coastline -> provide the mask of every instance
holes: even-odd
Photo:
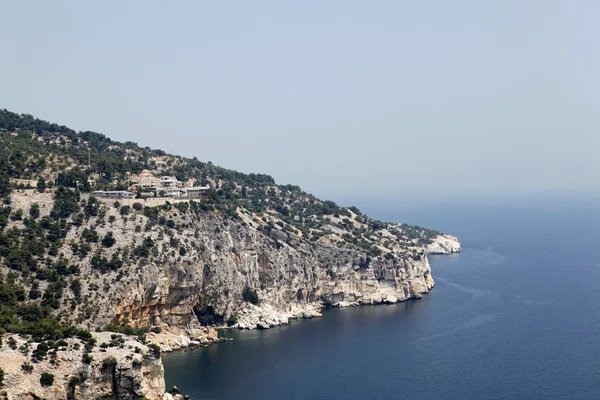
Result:
[[[327,308],[355,307],[365,305],[390,304],[419,299],[433,288],[435,283],[432,277],[428,258],[429,254],[449,254],[461,252],[461,247],[457,238],[449,235],[439,235],[425,249],[425,256],[418,260],[391,266],[387,270],[380,266],[379,276],[363,275],[361,280],[356,278],[362,271],[355,271],[336,280],[324,281],[328,291],[321,301],[315,302],[306,301],[289,304],[283,309],[266,302],[257,305],[245,302],[236,312],[237,320],[233,326],[221,325],[203,326],[190,329],[195,335],[188,335],[185,330],[174,327],[173,331],[147,332],[147,338],[151,346],[157,346],[163,353],[209,346],[234,339],[219,337],[219,331],[226,329],[265,329],[288,324],[293,320],[323,317],[322,311]],[[9,397],[26,393],[40,393],[49,398],[62,398],[63,393],[69,393],[72,382],[66,378],[81,375],[81,385],[73,386],[74,398],[93,398],[114,393],[142,396],[150,400],[164,400],[179,399],[180,393],[165,392],[164,367],[161,358],[149,348],[133,342],[124,342],[128,350],[114,355],[115,359],[109,368],[107,363],[111,356],[102,348],[94,348],[94,361],[88,366],[82,361],[81,350],[74,351],[77,343],[68,341],[68,350],[60,358],[62,374],[53,388],[46,388],[37,384],[41,370],[36,368],[34,379],[20,370],[28,358],[3,345],[0,356],[16,358],[9,370],[8,387],[3,388]],[[114,341],[117,334],[93,332],[99,343]],[[141,348],[142,355],[138,354],[137,347]],[[49,365],[45,369],[50,370],[53,366]],[[1,399],[4,391],[0,391]]]
[[[322,311],[329,308],[335,308],[356,307],[366,305],[374,305],[391,304],[420,299],[436,285],[431,277],[426,284],[426,290],[414,291],[408,296],[398,296],[388,293],[383,293],[379,297],[375,296],[367,297],[353,301],[342,300],[328,303],[322,301],[309,303],[290,305],[286,310],[279,310],[269,303],[256,305],[246,302],[238,311],[238,322],[233,325],[219,325],[203,327],[207,334],[196,338],[191,338],[185,334],[175,335],[168,333],[155,334],[151,332],[148,337],[151,342],[160,346],[162,352],[169,352],[194,349],[200,347],[207,347],[213,344],[229,341],[234,339],[220,337],[218,332],[225,330],[240,330],[267,329],[287,324],[295,320],[319,318],[323,316]],[[440,234],[426,247],[424,261],[428,271],[431,271],[428,258],[429,255],[447,255],[459,253],[463,250],[457,237],[446,234]]]

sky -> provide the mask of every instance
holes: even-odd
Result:
[[[600,51],[600,1],[426,1],[254,1],[250,2],[180,1],[23,1],[2,2],[0,32],[0,108],[31,115],[76,129],[100,132],[115,140],[130,141],[242,171],[272,174],[278,183],[297,184],[313,194],[332,199],[457,196],[543,190],[568,191],[600,189]]]

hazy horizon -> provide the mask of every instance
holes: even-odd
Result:
[[[6,19],[0,28],[4,60],[0,65],[1,77],[0,108],[27,114],[76,129],[97,131],[117,141],[130,141],[248,173],[271,174],[277,182],[295,184],[316,195],[345,203],[348,199],[447,198],[518,193],[597,193],[600,189],[599,129],[600,59],[594,49],[599,30],[600,3],[546,1],[483,3],[473,1],[412,3],[386,1],[368,5],[358,2],[284,4],[273,2],[233,5],[184,1],[174,4],[157,2],[97,3],[31,1],[0,5]]]

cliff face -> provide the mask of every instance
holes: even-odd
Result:
[[[446,234],[442,234],[437,236],[433,242],[427,245],[426,250],[428,254],[445,254],[460,253],[462,249],[458,239],[454,236],[448,235]]]
[[[161,211],[166,218],[173,221],[174,228],[149,223],[149,218],[139,212],[121,216],[118,208],[109,203],[102,205],[98,217],[90,217],[83,225],[71,227],[60,250],[65,259],[80,269],[82,303],[75,305],[67,291],[64,303],[70,322],[92,329],[111,323],[160,328],[161,333],[148,333],[148,338],[165,350],[218,340],[214,326],[227,325],[242,328],[265,328],[287,323],[289,319],[319,316],[320,307],[398,302],[420,297],[435,285],[425,253],[449,253],[461,251],[458,239],[448,235],[437,235],[426,248],[415,240],[402,242],[397,239],[399,226],[391,225],[370,236],[373,244],[388,252],[381,256],[368,257],[359,246],[348,245],[331,226],[330,234],[310,242],[301,236],[285,235],[283,230],[275,230],[267,236],[252,219],[243,213],[237,221],[217,212],[182,212],[174,207],[169,211]],[[13,195],[13,203],[27,214],[32,203],[39,203],[42,216],[50,212],[52,201],[48,194],[31,193]],[[84,243],[92,247],[84,258],[75,250],[85,242],[86,233],[93,230],[100,239],[110,233],[116,243],[108,249],[98,243]],[[108,260],[115,256],[122,256],[123,264],[119,270],[100,271],[93,266],[93,255],[100,255]],[[140,247],[146,246],[146,253],[135,253]]]
[[[195,245],[186,256],[171,258],[165,262],[144,264],[137,267],[137,278],[122,281],[112,292],[104,319],[122,320],[126,319],[140,326],[161,326],[164,332],[159,335],[150,334],[150,338],[167,350],[188,344],[185,338],[202,341],[214,340],[214,333],[201,325],[199,321],[207,321],[222,325],[228,323],[241,328],[264,328],[285,323],[291,318],[318,316],[322,305],[341,306],[401,301],[420,297],[434,286],[427,258],[395,260],[376,258],[365,265],[363,253],[322,240],[315,244],[295,243],[296,247],[283,243],[277,243],[251,227],[229,221],[211,213],[187,220],[188,229],[179,232],[179,239],[192,235]],[[455,251],[461,247],[454,237],[440,237],[433,244],[441,243],[436,251],[443,252],[442,244]],[[244,291],[256,294],[259,301],[256,305],[244,300]]]
[[[114,342],[109,332],[92,334],[99,344],[110,343],[115,344],[104,350],[96,346],[90,353],[92,361],[88,364],[83,361],[83,346],[78,339],[67,339],[65,345],[60,347],[56,352],[50,352],[45,359],[34,363],[29,363],[30,358],[24,354],[23,346],[29,350],[36,349],[37,343],[28,343],[16,335],[5,335],[3,339],[4,343],[0,350],[1,367],[4,371],[4,389],[7,398],[13,400],[48,399],[97,400],[146,398],[150,400],[162,398],[165,391],[164,372],[160,357],[146,346],[136,341],[123,337],[123,341]],[[39,380],[44,372],[53,376],[52,383],[43,385]],[[12,337],[16,342],[16,349],[10,348],[7,342]],[[33,370],[27,371],[23,365],[30,365]]]
[[[239,211],[239,219],[215,211],[181,210],[174,207],[155,211],[170,224],[154,222],[141,211],[122,215],[118,206],[106,202],[100,206],[96,215],[69,226],[59,248],[59,259],[78,268],[76,277],[70,277],[57,310],[65,321],[93,330],[110,323],[151,328],[146,337],[166,351],[199,344],[207,344],[218,340],[216,328],[227,325],[245,329],[265,328],[288,323],[290,319],[318,317],[323,306],[345,306],[396,302],[421,297],[435,285],[426,255],[459,252],[461,247],[456,238],[448,235],[438,235],[429,240],[427,245],[409,228],[392,224],[370,230],[368,251],[330,216],[331,225],[325,225],[326,234],[309,239],[299,232],[291,235],[282,229],[274,228],[267,234],[261,219]],[[97,343],[90,352],[94,360],[88,364],[82,361],[83,351],[75,339],[68,339],[63,349],[35,364],[32,372],[26,372],[23,368],[36,344],[29,345],[28,355],[7,346],[6,334],[0,352],[0,362],[5,373],[4,387],[10,399],[93,399],[132,398],[160,399],[164,392],[164,375],[161,360],[151,349],[132,339],[106,346],[100,344],[115,342],[110,333],[94,333]],[[30,193],[13,195],[13,204],[28,214],[32,203],[38,204],[41,216],[48,215],[53,203],[49,194]],[[53,386],[42,386],[39,379],[44,371],[54,374]],[[116,268],[106,268],[99,260],[106,262],[116,257],[123,262]],[[352,226],[366,236],[367,224],[355,221]],[[25,224],[17,219],[6,229],[20,229]],[[38,282],[41,292],[51,287],[49,282],[43,279]],[[0,273],[8,274],[10,269],[0,264]],[[16,349],[25,344],[25,340],[17,338]],[[77,294],[72,283],[76,278],[79,283]],[[114,243],[102,243],[109,234]],[[89,247],[85,253],[80,252],[83,246]],[[98,240],[89,240],[93,232]]]
[[[460,252],[460,243],[453,237],[421,227],[387,223],[370,218],[355,207],[340,207],[334,202],[321,200],[294,185],[277,185],[269,175],[245,174],[130,143],[119,143],[92,132],[79,132],[0,109],[0,150],[11,163],[0,171],[0,269],[0,314],[8,332],[26,334],[52,348],[52,355],[44,356],[31,372],[25,362],[33,350],[20,340],[0,349],[0,364],[5,371],[5,386],[12,398],[40,398],[55,399],[160,398],[165,389],[161,363],[152,351],[136,342],[128,343],[97,333],[98,345],[108,340],[115,343],[99,347],[87,340],[86,359],[76,338],[57,345],[63,337],[73,337],[75,331],[52,331],[58,320],[64,328],[110,329],[139,334],[146,331],[149,340],[167,350],[217,341],[218,327],[265,328],[287,323],[291,319],[319,316],[321,307],[398,302],[420,297],[434,286],[426,254]],[[134,199],[122,203],[88,194],[93,189],[113,190],[133,185],[132,175],[149,168],[157,176],[176,175],[180,181],[211,187],[196,201],[170,198]],[[41,372],[54,369],[55,379],[52,385],[40,386]],[[89,333],[78,330],[80,337]],[[40,329],[34,336],[31,328]],[[38,190],[25,187],[34,184]]]

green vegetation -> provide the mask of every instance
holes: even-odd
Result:
[[[257,294],[255,290],[248,286],[246,286],[243,291],[242,295],[243,299],[243,301],[248,302],[252,304],[257,305],[259,304],[259,299]]]
[[[110,356],[102,360],[102,370],[106,371],[108,370],[112,370],[116,367],[117,363],[117,361],[115,357]]]
[[[148,346],[151,351],[152,351],[155,356],[160,356],[161,352],[160,347],[154,344],[149,344]]]
[[[40,384],[43,386],[48,387],[53,385],[54,381],[54,375],[46,372],[43,372],[41,375],[40,380]]]
[[[21,365],[22,372],[23,371],[28,374],[32,372],[34,368],[32,364],[28,362],[26,362]]]
[[[135,328],[126,324],[120,325],[110,323],[101,328],[101,331],[119,333],[130,336],[136,336],[140,342],[145,343],[146,338],[146,334],[150,328],[146,327],[140,328]],[[115,340],[115,338],[112,339]]]
[[[105,290],[135,268],[142,268],[145,261],[156,262],[159,258],[159,241],[166,237],[171,248],[165,244],[162,255],[192,260],[201,250],[193,240],[184,240],[177,234],[190,227],[190,219],[209,213],[217,215],[227,223],[233,221],[254,228],[269,238],[273,248],[296,247],[303,241],[355,249],[361,257],[356,257],[359,269],[367,269],[375,259],[393,263],[403,259],[421,259],[424,247],[440,233],[416,226],[390,224],[369,218],[356,207],[342,207],[332,201],[323,201],[293,185],[277,185],[271,175],[245,174],[191,158],[176,156],[130,142],[120,143],[94,132],[76,132],[66,127],[0,109],[0,326],[8,332],[19,333],[41,344],[31,351],[34,358],[46,357],[55,350],[49,342],[82,335],[82,331],[65,322],[75,320],[79,323],[92,318],[99,309],[88,294],[103,295],[102,285],[87,285],[81,270],[91,264],[91,273],[103,279]],[[141,199],[130,206],[118,202],[107,204],[87,194],[93,190],[127,190],[129,173],[138,174],[146,168],[157,175],[171,175],[182,181],[192,180],[198,185],[209,185],[210,189],[203,199],[151,207],[144,207],[141,189],[136,195]],[[135,234],[140,240],[125,247],[115,239],[134,233],[120,228],[120,221],[136,221]],[[146,330],[112,324],[102,329],[137,336],[143,341]],[[25,189],[31,189],[27,196],[36,194],[41,200],[28,209],[13,199]],[[205,323],[224,323],[223,317],[206,310],[198,313]],[[242,293],[243,301],[259,305],[259,295],[249,286]],[[157,169],[155,157],[165,158],[165,166]],[[84,361],[91,362],[90,353],[84,353]],[[94,347],[91,340],[83,338],[85,345]],[[50,211],[46,198],[53,200]]]

